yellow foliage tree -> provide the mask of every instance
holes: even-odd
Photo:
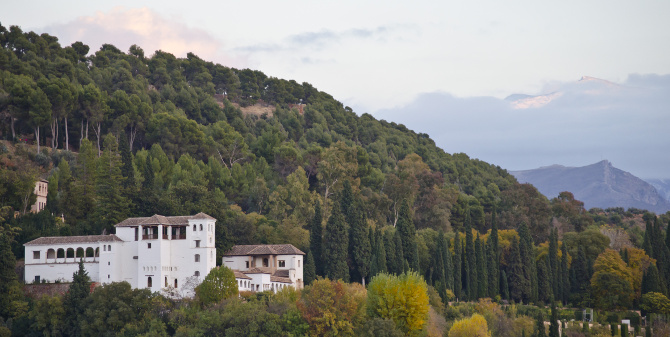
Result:
[[[354,330],[362,321],[364,316],[365,296],[365,288],[359,284],[346,284],[340,280],[336,281],[332,281],[328,279],[315,280],[310,286],[305,287],[297,304],[297,306],[303,317],[308,323],[310,328],[310,335],[315,336],[354,336]]]
[[[449,337],[490,337],[491,335],[488,330],[487,322],[483,316],[478,314],[475,314],[468,318],[456,321],[449,332]]]
[[[429,298],[427,292],[427,286],[425,281],[417,272],[411,272],[397,276],[383,273],[374,277],[368,288],[367,304],[368,316],[393,320],[398,328],[403,331],[406,335],[417,335],[423,330],[428,316],[429,308]]]

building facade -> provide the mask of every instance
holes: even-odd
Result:
[[[277,291],[287,287],[292,287],[296,289],[302,289],[304,285],[303,280],[304,257],[305,253],[290,244],[283,244],[279,245],[236,245],[229,251],[225,253],[222,259],[222,264],[234,271],[238,285],[239,291],[251,291],[255,292],[266,291]]]
[[[45,207],[47,202],[48,188],[48,181],[44,179],[41,179],[36,182],[34,193],[36,196],[36,202],[31,207],[30,212],[35,213],[42,211]]]
[[[134,288],[146,288],[152,291],[165,291],[178,292],[184,296],[193,296],[193,289],[216,265],[215,232],[215,218],[203,213],[190,216],[174,216],[170,217],[155,215],[151,217],[129,218],[114,226],[117,234],[105,235],[61,237],[45,237],[36,239],[25,244],[25,283],[59,281],[70,282],[74,272],[78,270],[78,264],[81,259],[91,280],[102,284],[114,282],[126,281]]]

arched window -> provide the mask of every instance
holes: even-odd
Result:
[[[63,248],[59,248],[57,251],[56,256],[58,258],[64,258],[65,256],[65,250]]]
[[[96,247],[95,250],[95,257],[99,257],[99,247]]]
[[[54,259],[56,257],[56,253],[54,249],[48,249],[47,254],[47,259]]]
[[[112,250],[111,245],[108,245],[108,246],[107,250],[110,251]]]
[[[166,275],[165,277],[164,282],[166,289],[168,286],[168,279]]]
[[[91,247],[87,247],[86,250],[85,255],[86,253],[86,257],[93,257],[95,256],[95,252],[93,248]]]
[[[74,258],[75,256],[75,252],[73,248],[68,248],[66,252],[67,252],[66,257],[69,258]]]
[[[77,247],[76,253],[76,257],[78,258],[85,257],[85,253],[83,248],[79,247],[78,249]]]
[[[203,229],[203,225],[201,223],[200,225],[200,231],[204,230]]]
[[[147,280],[147,287],[151,288],[152,286],[152,277],[148,277]]]
[[[200,262],[200,254],[195,254],[195,262]]]
[[[193,226],[193,231],[195,232],[197,229],[195,223]]]
[[[174,284],[174,288],[177,288],[178,286],[178,281],[175,277]]]

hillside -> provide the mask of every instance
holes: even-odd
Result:
[[[670,204],[653,186],[629,173],[616,168],[609,161],[605,160],[598,163],[582,167],[567,167],[559,165],[554,165],[531,170],[517,171],[510,172],[522,183],[530,183],[537,187],[540,192],[549,198],[557,197],[561,191],[568,191],[573,193],[576,199],[583,201],[587,209],[595,207],[604,208],[619,207],[645,209],[660,213],[664,213],[670,209]]]

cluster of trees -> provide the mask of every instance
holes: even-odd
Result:
[[[352,110],[309,84],[269,77],[257,70],[231,68],[202,60],[190,52],[185,59],[158,50],[150,57],[135,45],[126,54],[110,44],[93,53],[81,41],[62,48],[57,37],[0,26],[0,120],[0,166],[0,244],[13,255],[1,261],[5,272],[24,254],[22,244],[40,236],[112,233],[114,225],[128,217],[207,213],[217,218],[217,259],[234,244],[291,243],[306,252],[305,282],[319,284],[318,277],[364,284],[380,275],[419,275],[444,301],[455,299],[472,301],[488,298],[540,304],[556,301],[577,306],[595,306],[605,309],[639,308],[664,314],[666,306],[660,296],[667,296],[670,288],[670,235],[662,232],[670,217],[633,209],[587,209],[567,191],[550,201],[529,184],[520,184],[502,168],[459,154],[446,154],[427,136],[365,114],[357,116]],[[0,285],[4,317],[18,308],[30,309],[21,296],[18,282],[8,271]],[[35,181],[41,177],[49,179],[49,194],[45,211],[29,215]],[[246,115],[238,108],[259,102],[276,107],[271,115]],[[197,317],[185,312],[181,319],[195,325],[221,316]],[[367,328],[388,326],[385,317]],[[261,310],[234,303],[238,310]],[[307,320],[310,330],[316,321]],[[226,314],[222,306],[216,315]]]

